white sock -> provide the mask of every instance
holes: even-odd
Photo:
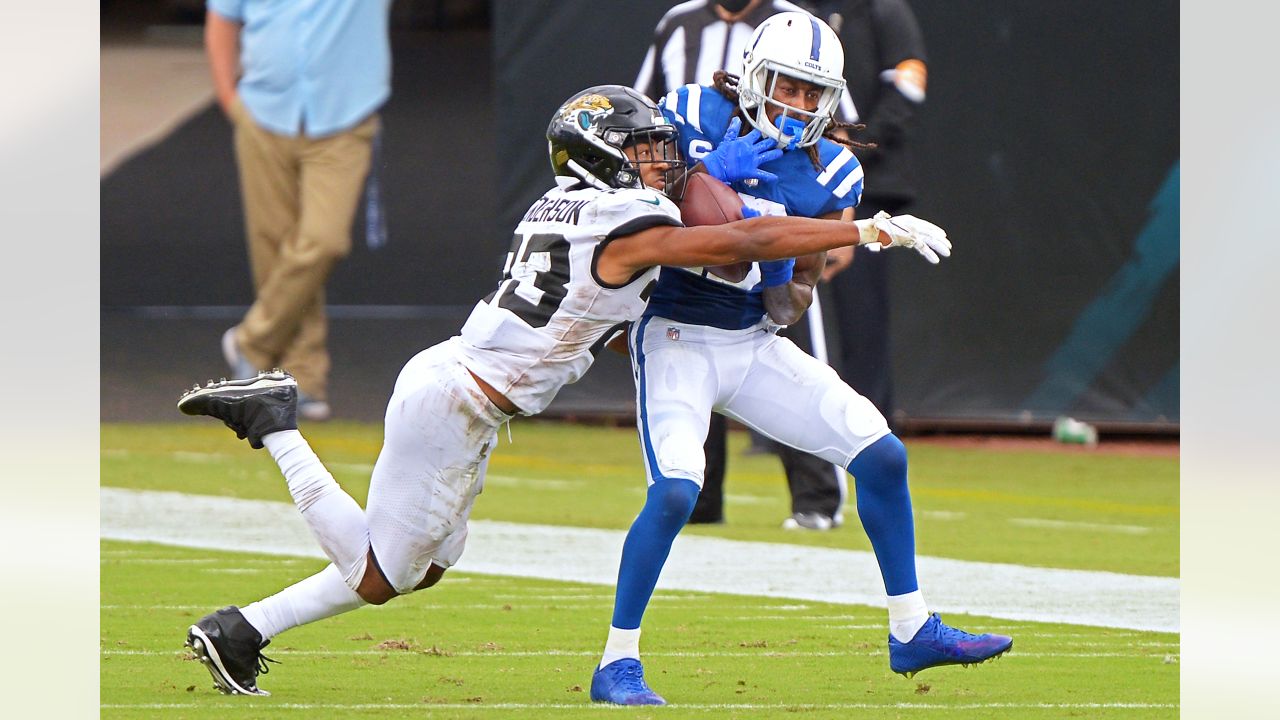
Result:
[[[641,630],[639,628],[633,629],[622,629],[611,626],[609,632],[603,656],[599,666],[602,668],[618,659],[627,658],[639,659],[639,642]]]
[[[265,446],[284,474],[290,494],[321,548],[338,569],[349,588],[357,587],[365,572],[370,539],[366,515],[357,502],[341,488],[297,429],[267,434],[263,439]]]
[[[241,611],[247,621],[262,634],[264,639],[269,639],[288,629],[355,609],[366,604],[344,581],[342,575],[332,564],[319,573],[303,580],[269,597],[244,607]]]
[[[892,636],[900,642],[909,642],[928,619],[929,614],[921,591],[917,590],[912,592],[900,595],[887,597],[890,632]]]

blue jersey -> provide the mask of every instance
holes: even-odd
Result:
[[[740,182],[732,185],[748,205],[763,214],[817,217],[858,205],[863,189],[863,168],[848,148],[822,138],[817,145],[821,168],[816,170],[806,150],[788,150],[779,158],[764,164],[760,168],[778,176],[778,181],[750,187]],[[740,330],[758,323],[765,314],[758,268],[754,266],[746,278],[736,284],[710,274],[704,269],[663,268],[645,314],[662,316],[679,322]],[[737,105],[709,86],[685,85],[668,94],[658,103],[664,114],[679,130],[681,149],[692,165],[720,144]]]

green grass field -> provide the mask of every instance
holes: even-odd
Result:
[[[186,626],[218,605],[249,603],[321,568],[320,560],[103,541],[101,563],[101,697],[103,717],[424,717],[546,718],[622,711],[638,717],[709,717],[904,718],[946,716],[1020,718],[1078,717],[1143,718],[1178,717],[1180,638],[1173,634],[947,615],[951,624],[1015,635],[1014,652],[978,668],[935,668],[906,681],[888,670],[883,609],[723,594],[659,591],[645,618],[644,652],[650,681],[673,705],[646,710],[593,707],[585,693],[607,629],[613,600],[611,587],[469,574],[455,569],[434,589],[292,631],[275,639],[267,654],[282,662],[259,682],[274,695],[266,699],[217,695],[204,669],[181,648]],[[1178,459],[1081,452],[998,452],[908,442],[920,554],[956,559],[1175,577],[1178,572]],[[489,479],[473,515],[477,519],[625,530],[641,505],[644,484],[633,430],[520,421],[494,454]],[[252,451],[213,421],[163,425],[102,425],[101,479],[104,486],[288,501],[284,484],[267,454]],[[853,514],[845,527],[829,533],[799,534],[778,528],[787,511],[786,490],[776,458],[743,456],[744,434],[731,437],[726,526],[691,526],[686,532],[734,539],[864,550],[870,547]],[[380,439],[380,427],[339,423],[305,428],[314,447],[344,486],[362,502]]]

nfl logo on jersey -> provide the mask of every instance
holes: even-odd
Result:
[[[666,332],[667,338],[670,340],[675,341],[679,340],[680,334],[680,329],[677,327],[669,326]]]

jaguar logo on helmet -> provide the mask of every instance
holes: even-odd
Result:
[[[585,94],[562,107],[561,116],[565,122],[575,123],[585,132],[613,113],[613,106],[609,99],[601,94]]]

